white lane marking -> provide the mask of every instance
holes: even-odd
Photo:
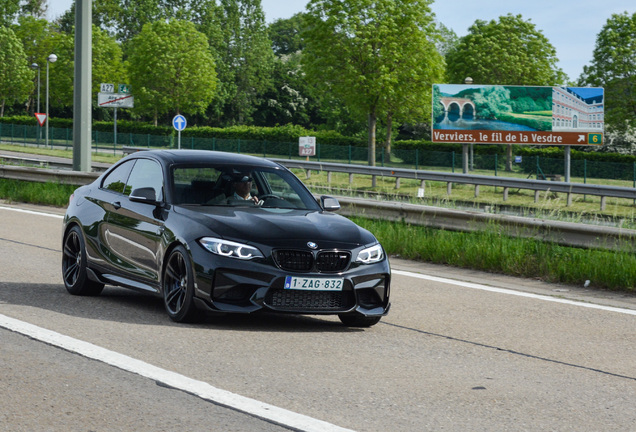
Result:
[[[403,276],[459,286],[467,288],[491,292],[501,294],[511,295],[558,303],[571,305],[631,315],[636,315],[636,310],[600,305],[548,296],[501,288],[497,288],[489,286],[467,282],[415,273],[392,269],[392,274],[397,274]]]
[[[351,430],[246,397],[235,394],[225,390],[219,389],[205,382],[192,379],[174,372],[163,369],[125,355],[24,322],[0,314],[0,327],[22,334],[37,340],[84,356],[161,383],[174,388],[196,395],[205,400],[240,411],[279,425],[301,431],[312,432],[346,432]]]
[[[42,216],[46,216],[61,219],[65,218],[63,217],[65,216],[56,214],[37,211],[28,210],[24,209],[9,207],[4,206],[0,206],[0,209],[30,214]]]

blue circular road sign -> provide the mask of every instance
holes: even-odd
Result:
[[[173,126],[177,131],[181,131],[185,129],[187,125],[187,123],[186,118],[182,115],[178,114],[173,118],[172,122]]]

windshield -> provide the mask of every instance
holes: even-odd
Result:
[[[259,206],[269,208],[278,208],[312,210],[319,210],[320,208],[315,199],[292,173],[282,168],[269,168],[249,166],[175,166],[172,170],[172,193],[174,205],[228,206]]]

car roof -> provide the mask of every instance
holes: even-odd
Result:
[[[201,150],[145,150],[131,154],[128,158],[135,157],[151,157],[160,161],[165,165],[178,164],[188,164],[192,163],[201,164],[224,164],[247,165],[267,167],[280,167],[280,165],[272,161],[258,157],[240,154],[225,152]]]

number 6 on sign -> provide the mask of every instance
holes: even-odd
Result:
[[[588,143],[591,144],[598,144],[602,142],[602,134],[588,134]]]

